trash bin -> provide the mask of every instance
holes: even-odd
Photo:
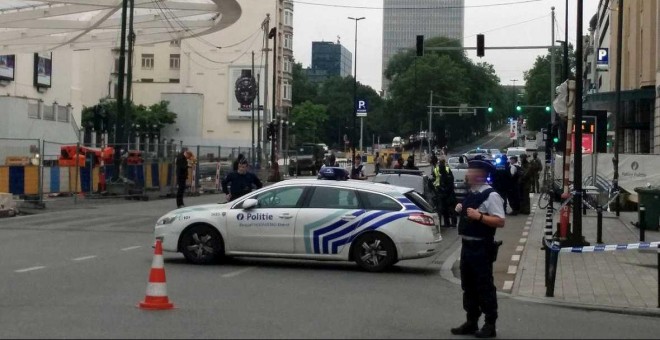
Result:
[[[654,230],[656,231],[660,229],[660,187],[640,187],[633,189],[639,194],[639,204],[645,206],[645,214],[644,221],[640,220],[640,229],[643,225],[646,230]]]

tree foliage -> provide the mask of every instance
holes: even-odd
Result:
[[[327,111],[325,105],[315,104],[310,101],[305,101],[305,102],[295,106],[292,110],[290,120],[296,124],[291,129],[290,134],[295,135],[295,145],[298,145],[304,142],[323,142],[323,138],[319,138],[319,134],[323,132],[328,119]]]
[[[301,63],[294,63],[292,73],[293,80],[292,89],[292,103],[294,107],[299,104],[303,103],[307,101],[311,101],[315,100],[318,92],[317,86],[309,80]]]

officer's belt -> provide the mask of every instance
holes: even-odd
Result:
[[[469,236],[463,235],[461,235],[462,239],[466,241],[483,241],[486,239],[482,238]]]

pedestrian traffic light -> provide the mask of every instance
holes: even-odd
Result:
[[[522,111],[522,107],[520,103],[520,101],[518,101],[516,106],[516,110],[517,112],[521,112]]]
[[[477,56],[479,57],[483,57],[485,54],[485,36],[482,34],[478,34],[477,37]]]
[[[416,38],[416,56],[420,57],[424,55],[424,35],[417,35]]]
[[[493,113],[494,109],[493,110],[492,104],[490,101],[488,104],[488,113]]]

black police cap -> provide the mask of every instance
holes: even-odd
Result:
[[[468,162],[468,168],[471,169],[480,169],[489,172],[494,172],[496,169],[494,165],[490,162],[482,160],[472,160]]]

